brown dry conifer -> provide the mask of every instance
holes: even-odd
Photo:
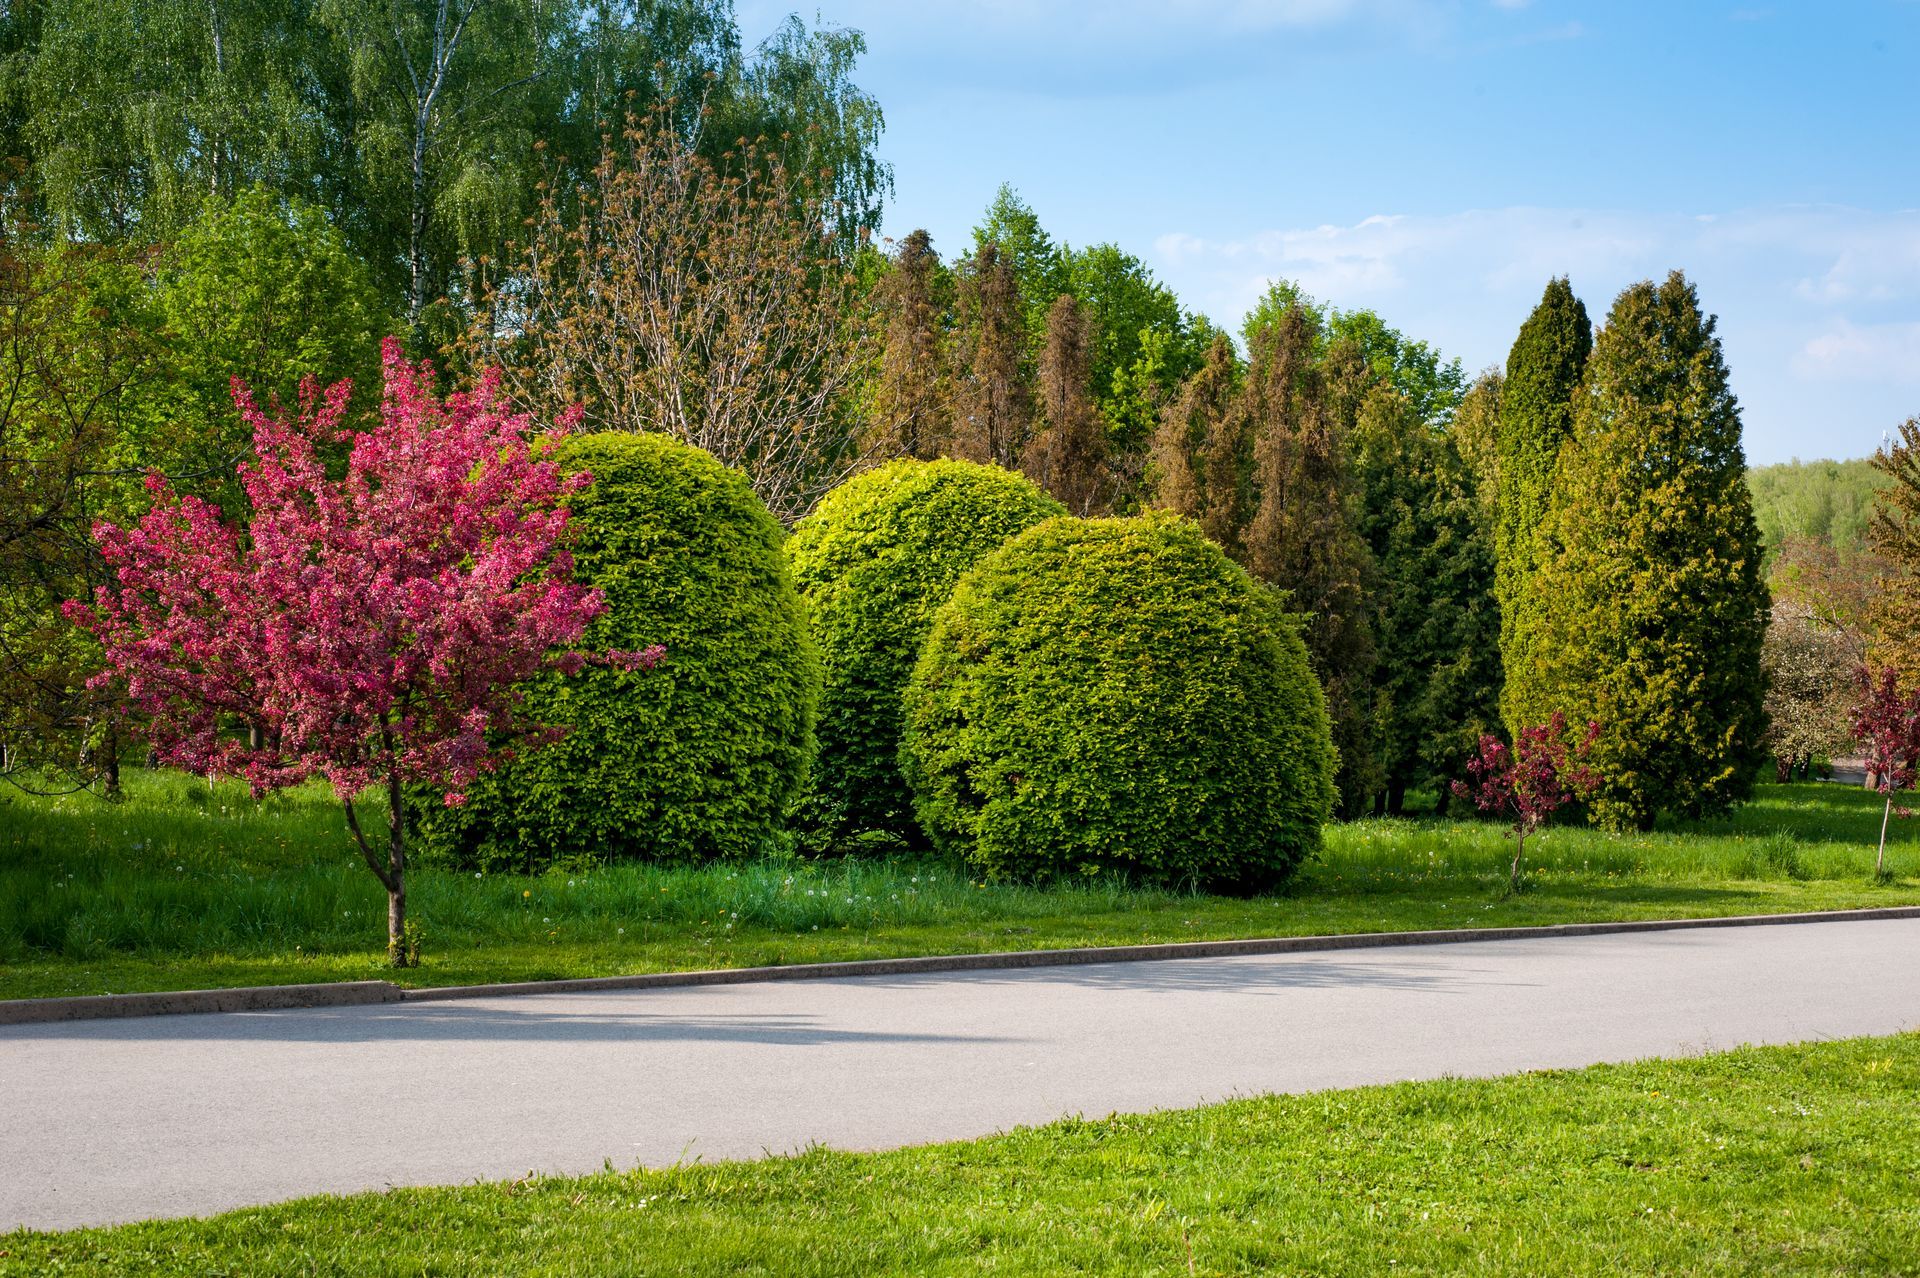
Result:
[[[1041,415],[1045,426],[1026,448],[1023,462],[1026,473],[1076,515],[1090,516],[1108,512],[1105,428],[1089,393],[1094,338],[1090,314],[1072,296],[1061,294],[1048,311],[1045,340],[1038,371]]]

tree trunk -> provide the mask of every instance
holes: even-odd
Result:
[[[1404,781],[1394,781],[1389,784],[1387,792],[1387,810],[1389,815],[1397,817],[1404,815],[1405,805],[1406,787]]]
[[[405,811],[398,771],[389,774],[388,785],[389,809],[388,883],[389,903],[388,919],[389,927],[388,958],[391,967],[402,968],[416,966],[418,962],[417,950],[407,933],[405,877],[406,856],[404,840],[405,828]]]
[[[1892,793],[1890,790],[1887,794],[1876,862],[1876,878],[1885,877],[1884,860],[1887,832],[1890,819],[1892,803]]]
[[[118,799],[122,794],[117,730],[109,729],[102,744],[103,758],[104,794],[108,799]]]
[[[1516,850],[1511,864],[1509,890],[1510,895],[1519,891],[1519,876],[1527,833],[1523,825],[1516,832]]]

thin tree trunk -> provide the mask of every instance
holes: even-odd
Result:
[[[389,773],[388,784],[389,810],[389,910],[388,914],[389,930],[388,960],[396,969],[417,965],[418,957],[407,937],[405,874],[406,863],[404,798],[397,770]]]
[[[121,785],[119,753],[117,731],[109,728],[102,746],[104,754],[104,792],[106,797],[111,799],[120,797],[122,792]]]
[[[1510,895],[1519,891],[1518,881],[1527,833],[1524,827],[1517,831],[1516,850],[1511,864],[1509,889]]]
[[[1889,790],[1886,800],[1876,862],[1876,879],[1884,876],[1884,859],[1886,840],[1892,805],[1892,794]]]

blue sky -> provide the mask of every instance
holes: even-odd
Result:
[[[1057,239],[1078,245],[1110,240],[1137,254],[1192,307],[1231,327],[1270,278],[1290,276],[1335,305],[1369,308],[1476,369],[1499,362],[1549,275],[1566,272],[1598,320],[1626,283],[1684,268],[1718,316],[1754,462],[1866,454],[1920,402],[1920,4],[1912,0],[1831,0],[1827,3],[1562,3],[1555,0],[1115,0],[1089,5],[980,0],[818,0],[823,21],[864,30],[871,49],[858,78],[883,104],[897,188],[884,228],[894,236],[924,225],[948,254],[960,248],[999,183],[1011,181]],[[742,0],[743,34],[758,39],[792,5]]]

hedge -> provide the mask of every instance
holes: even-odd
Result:
[[[821,667],[781,551],[785,533],[740,475],[697,448],[654,435],[610,433],[576,437],[560,446],[563,463],[592,473],[593,483],[573,502],[576,571],[605,592],[609,610],[591,625],[583,642],[590,651],[665,645],[665,661],[647,673],[593,666],[571,677],[542,677],[528,687],[528,715],[568,729],[565,736],[469,786],[466,806],[422,814],[429,848],[460,865],[534,868],[561,857],[691,863],[785,850],[785,812],[800,792],[813,750]]]
[[[822,847],[844,846],[847,836],[874,830],[918,842],[911,797],[898,766],[902,693],[936,609],[949,597],[961,574],[1013,536],[1065,509],[1019,473],[967,462],[904,460],[858,476],[828,495],[813,514],[799,522],[787,547],[797,586],[807,602],[825,669],[818,756],[801,814],[802,824]]]
[[[902,761],[915,792],[918,817],[933,840],[995,878],[1039,881],[1113,872],[1134,880],[1221,890],[1255,890],[1278,884],[1316,847],[1333,800],[1333,753],[1322,691],[1309,668],[1298,617],[1286,612],[1284,596],[1254,581],[1191,523],[1169,514],[1119,520],[1053,519],[1014,539],[967,574],[939,612],[908,686]]]

